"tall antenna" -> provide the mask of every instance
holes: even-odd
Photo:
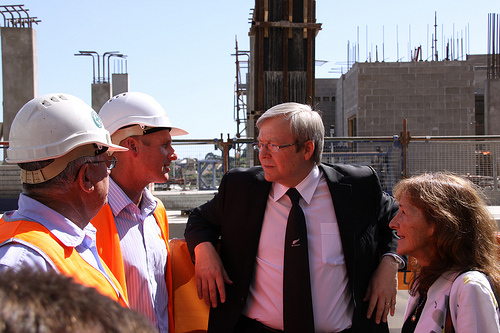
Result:
[[[359,48],[360,50],[359,44],[360,46],[359,41],[359,25],[357,28],[357,45],[356,43],[357,47],[357,60],[358,62],[360,58],[359,53]]]
[[[412,59],[411,51],[413,46],[412,47],[411,38],[411,25],[409,24],[409,50],[410,54],[409,59]]]
[[[426,61],[429,57],[429,24],[427,24],[427,30],[426,47]]]
[[[383,34],[382,51],[382,62],[384,62],[386,58],[385,57],[385,28],[383,25]]]
[[[398,25],[396,25],[396,35],[397,51],[397,61],[398,63],[400,59],[399,58],[399,38]]]
[[[437,12],[435,12],[435,23],[434,28],[435,26],[434,41],[434,60],[437,61],[438,61],[438,57],[437,42]]]
[[[368,26],[366,26],[366,59],[368,59]]]

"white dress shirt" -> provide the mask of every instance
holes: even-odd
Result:
[[[306,220],[309,247],[308,252],[309,258],[314,319],[316,332],[337,332],[351,327],[354,308],[348,284],[347,272],[339,230],[331,195],[324,176],[316,165],[308,176],[296,187],[302,197],[300,205],[305,214]],[[273,182],[267,203],[257,254],[255,276],[251,286],[243,314],[275,329],[283,329],[283,277],[284,245],[287,220],[292,204],[286,192],[289,188]]]
[[[168,293],[165,280],[167,257],[168,252],[159,227],[153,213],[156,208],[157,203],[154,197],[147,189],[143,190],[140,208],[132,202],[119,186],[110,178],[108,198],[110,207],[115,218],[115,222],[120,240],[120,244],[124,265],[128,296],[130,307],[146,316],[161,332],[168,332]]]

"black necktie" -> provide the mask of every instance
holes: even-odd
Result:
[[[309,267],[307,233],[305,217],[303,211],[299,205],[300,193],[294,188],[290,188],[287,193],[293,203],[288,217],[285,240],[284,259],[283,296],[283,306],[284,330],[286,333],[295,332],[305,333],[306,332],[314,332],[314,324]]]

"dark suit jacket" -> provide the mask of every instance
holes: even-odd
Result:
[[[226,302],[211,309],[209,323],[209,332],[232,332],[243,310],[254,273],[255,261],[265,209],[272,183],[265,180],[261,166],[248,169],[233,169],[224,176],[217,195],[209,202],[197,208],[191,213],[186,227],[185,236],[191,256],[197,244],[207,241],[217,244],[220,235],[220,257],[229,276],[233,280],[233,285],[226,284]],[[396,253],[397,240],[394,233],[388,225],[398,208],[394,200],[382,191],[377,175],[371,167],[362,166],[321,164],[320,169],[324,172],[332,197],[339,226],[349,282],[355,306],[353,322],[353,332],[388,332],[387,324],[376,325],[374,321],[366,319],[368,302],[363,302],[369,281],[379,262],[382,253]]]

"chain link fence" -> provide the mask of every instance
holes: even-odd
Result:
[[[496,206],[500,205],[499,176],[498,172],[500,147],[500,142],[498,139],[492,140],[458,140],[454,139],[453,141],[435,139],[433,140],[424,140],[412,142],[408,145],[408,158],[406,162],[408,172],[408,176],[417,175],[426,172],[430,172],[445,171],[454,173],[470,180],[480,188],[481,188],[488,199],[490,205]]]
[[[326,138],[322,160],[325,163],[336,163],[366,165],[372,166],[376,170],[384,190],[391,194],[393,186],[402,178],[429,172],[445,171],[454,173],[470,180],[482,189],[491,206],[500,206],[499,162],[500,156],[500,136],[456,137],[407,137],[385,137]],[[168,183],[152,185],[152,189],[159,194],[177,192],[181,194],[192,194],[196,191],[214,192],[218,187],[225,172],[230,169],[239,167],[246,168],[259,164],[258,151],[253,148],[253,139],[201,140],[174,140],[173,144],[178,157],[170,166]],[[14,205],[21,190],[21,184],[19,180],[19,169],[16,165],[0,164],[0,201],[5,202],[9,200],[8,205]]]
[[[322,160],[325,163],[336,163],[366,165],[372,166],[377,172],[384,190],[391,194],[393,187],[402,177],[440,171],[452,172],[470,180],[483,190],[491,205],[500,205],[499,169],[500,137],[491,136],[469,137],[413,137],[405,139],[398,136],[387,137],[326,138]],[[155,190],[216,190],[225,171],[239,167],[247,168],[258,164],[258,152],[253,147],[251,139],[216,140],[191,141],[174,140],[174,147],[179,159],[171,164],[170,179],[167,184],[155,184]]]

